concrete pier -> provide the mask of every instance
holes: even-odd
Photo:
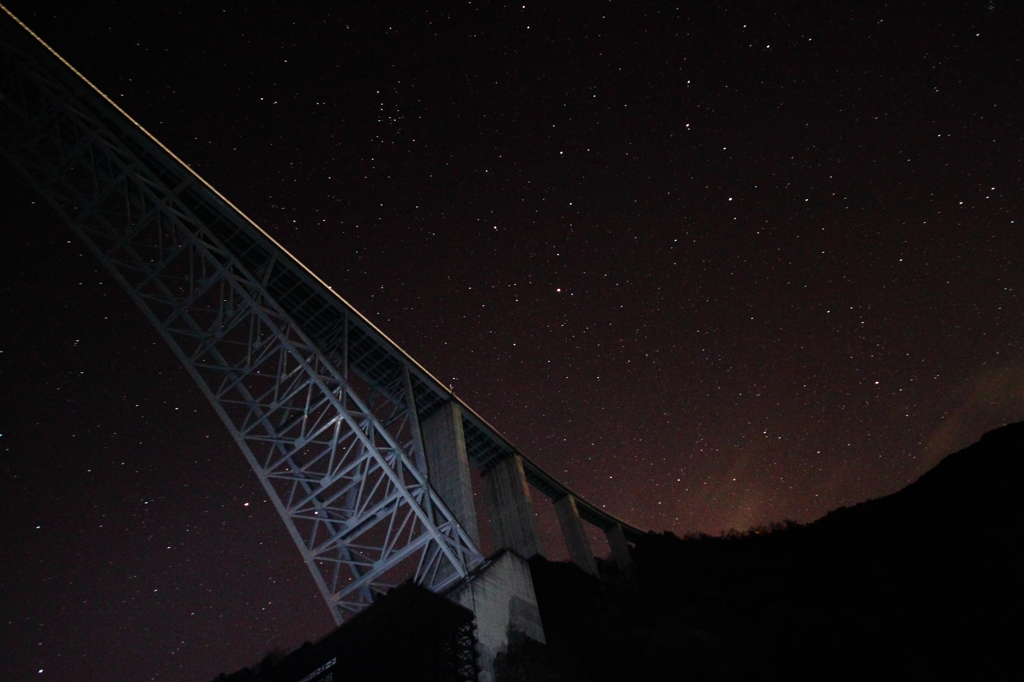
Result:
[[[508,548],[527,558],[542,552],[542,547],[536,518],[533,510],[529,488],[526,480],[521,457],[516,454],[503,460],[490,469],[484,478],[486,499],[491,519],[492,536],[496,548]]]
[[[625,571],[632,563],[632,556],[626,539],[621,526],[615,525],[606,531],[606,536],[612,551],[612,555],[615,562],[620,571]]]
[[[451,401],[421,422],[421,431],[426,457],[430,484],[479,548],[480,542],[477,519],[470,476],[471,472],[468,460],[462,423],[461,408],[458,403]]]
[[[569,556],[571,561],[585,571],[593,575],[597,575],[598,571],[591,546],[578,512],[575,496],[566,495],[554,503],[555,508]]]

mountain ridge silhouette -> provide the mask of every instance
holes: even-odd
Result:
[[[501,680],[1024,680],[1021,651],[1024,565],[1024,509],[1016,489],[1024,471],[1024,422],[987,432],[977,443],[949,455],[915,481],[893,494],[834,510],[807,525],[790,522],[717,536],[650,533],[635,544],[632,571],[604,585],[571,565],[533,558],[532,565],[549,646],[527,647],[508,656]]]
[[[978,519],[984,513],[997,512],[1019,514],[1020,506],[1008,504],[1014,492],[1014,479],[1019,480],[1024,476],[1024,421],[1007,425],[986,433],[975,443],[946,457],[911,484],[890,495],[835,510],[809,525],[835,523],[839,517],[853,517],[860,515],[865,518],[880,514],[897,514],[907,516],[930,514],[939,519]]]

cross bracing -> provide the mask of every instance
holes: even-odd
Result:
[[[429,484],[419,423],[449,401],[459,401],[468,459],[482,473],[510,456],[522,456],[515,447],[87,81],[5,10],[0,19],[0,153],[24,176],[112,273],[180,358],[236,440],[291,533],[337,621],[365,606],[374,595],[412,576],[430,589],[441,590],[462,578],[482,560],[479,549]],[[573,495],[581,518],[605,530],[618,526],[632,539],[641,532],[581,498],[524,456],[526,480],[552,500]]]

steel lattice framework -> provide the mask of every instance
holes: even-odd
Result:
[[[338,620],[370,603],[373,592],[384,591],[409,576],[435,591],[468,573],[483,556],[427,482],[420,442],[409,415],[407,370],[396,378],[402,383],[365,394],[316,345],[277,300],[299,284],[276,276],[276,254],[250,238],[253,225],[235,224],[209,205],[223,201],[179,162],[176,174],[166,174],[168,152],[148,140],[122,136],[103,118],[110,113],[88,106],[96,91],[67,98],[67,84],[41,68],[37,57],[7,41],[0,56],[4,98],[0,122],[6,154],[127,290],[185,364],[242,449],[280,513]],[[346,331],[343,324],[329,332],[340,337]],[[385,404],[370,408],[373,397]]]
[[[0,154],[26,178],[122,285],[176,353],[231,432],[279,512],[338,622],[369,604],[374,595],[410,578],[438,592],[464,577],[483,560],[479,549],[429,484],[418,423],[455,396],[79,74],[0,5]],[[519,452],[464,403],[462,421],[469,460],[481,471]],[[606,530],[618,525],[633,539],[642,532],[585,501],[524,456],[525,473],[529,482],[553,500],[573,494],[582,518]]]

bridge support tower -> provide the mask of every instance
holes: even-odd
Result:
[[[591,574],[597,571],[582,521],[604,530],[620,568],[629,565],[628,543],[642,532],[581,498],[524,455],[352,307],[0,6],[0,157],[17,169],[126,291],[183,364],[235,440],[280,515],[338,624],[363,609],[378,595],[410,579],[475,610],[485,674],[513,631],[543,642],[544,637],[527,560],[542,549],[530,488],[554,502],[571,559]],[[473,493],[473,470],[481,472],[496,553],[485,560],[480,551],[480,530]]]

